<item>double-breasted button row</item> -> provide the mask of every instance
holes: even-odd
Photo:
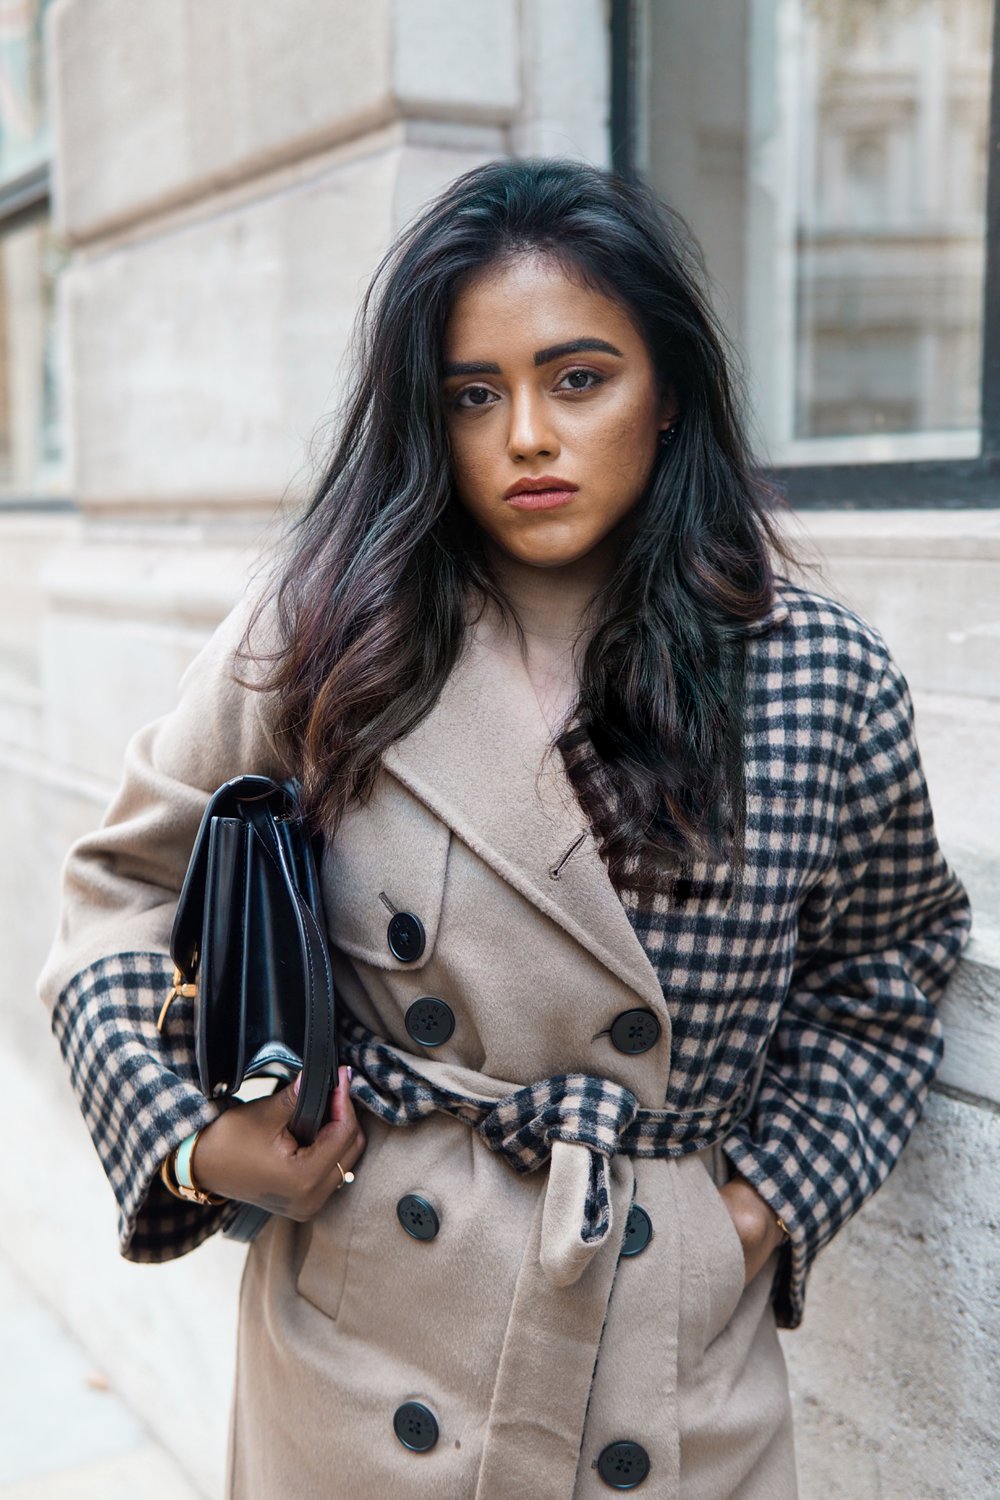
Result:
[[[644,1448],[633,1440],[622,1439],[607,1445],[600,1454],[597,1463],[599,1476],[610,1488],[623,1491],[637,1488],[649,1474],[649,1458]],[[439,1435],[438,1420],[424,1403],[407,1400],[396,1410],[393,1420],[395,1434],[403,1446],[416,1453],[427,1452],[435,1446]],[[415,1193],[406,1193],[398,1201],[396,1207],[397,1217],[405,1232],[418,1241],[432,1240],[439,1232],[440,1222],[436,1209],[425,1197]],[[652,1224],[649,1214],[640,1204],[633,1202],[629,1209],[621,1252],[622,1257],[636,1257],[646,1248],[652,1236]]]
[[[650,1465],[648,1454],[641,1444],[625,1438],[606,1445],[598,1457],[597,1466],[599,1477],[612,1489],[625,1491],[637,1488],[648,1476]],[[403,1403],[396,1409],[393,1418],[393,1427],[399,1442],[413,1453],[429,1452],[439,1440],[439,1427],[436,1417],[429,1407],[421,1402],[411,1400]]]
[[[455,1018],[451,1007],[437,996],[423,996],[412,1002],[405,1015],[405,1026],[410,1037],[420,1045],[426,1047],[440,1046],[450,1038],[455,1028]],[[625,1011],[615,1018],[610,1027],[610,1038],[616,1049],[625,1054],[641,1054],[654,1046],[660,1037],[660,1023],[651,1011],[638,1008]]]
[[[451,1037],[455,1028],[455,1018],[451,1007],[437,996],[421,996],[410,1005],[405,1016],[406,1029],[411,1038],[421,1046],[432,1047],[441,1045]],[[614,1018],[609,1029],[611,1042],[619,1052],[629,1055],[642,1054],[655,1046],[661,1035],[660,1022],[653,1012],[644,1008],[629,1008]],[[413,912],[394,911],[387,926],[388,947],[399,961],[412,962],[421,956],[425,948],[426,938],[422,922]]]
[[[660,1023],[654,1013],[645,1008],[629,1008],[614,1018],[609,1029],[612,1043],[623,1054],[642,1054],[656,1045],[661,1033]],[[424,1045],[438,1045],[450,1036],[454,1028],[454,1016],[446,1003],[434,997],[421,997],[407,1012],[407,1030],[414,1039]],[[401,962],[415,962],[423,955],[426,945],[426,933],[421,919],[414,912],[395,910],[383,892],[382,898],[392,911],[387,927],[387,941],[391,954]]]

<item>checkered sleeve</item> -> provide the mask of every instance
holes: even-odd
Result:
[[[234,1205],[204,1206],[183,1202],[167,1191],[158,1174],[161,1163],[185,1137],[215,1120],[220,1109],[200,1092],[194,1055],[192,1001],[181,996],[172,1003],[164,1035],[156,1030],[155,1019],[171,984],[173,969],[169,956],[135,951],[102,958],[76,975],[60,994],[53,1009],[52,1026],[68,1068],[72,1087],[119,1206],[119,1249],[128,1260],[152,1262],[174,1258],[194,1248],[227,1221]]]
[[[791,1329],[801,1322],[807,1276],[815,1255],[888,1176],[920,1114],[944,1047],[936,1007],[968,936],[971,917],[966,891],[939,848],[914,731],[913,709],[905,679],[891,658],[886,664],[845,776],[832,859],[801,905],[796,962],[767,1057],[754,1111],[723,1143],[729,1160],[781,1217],[789,1230],[773,1292],[778,1324]]]
[[[273,742],[271,700],[253,689],[258,653],[264,662],[281,639],[272,609],[263,611],[257,628],[252,625],[260,590],[248,589],[184,669],[173,709],[136,730],[126,746],[120,783],[99,824],[81,835],[66,852],[60,879],[58,923],[48,957],[37,980],[37,993],[49,1012],[82,1112],[117,1199],[122,1253],[132,1260],[155,1261],[180,1255],[224,1223],[226,1210],[185,1203],[169,1194],[157,1175],[161,1162],[184,1137],[214,1119],[219,1110],[200,1094],[194,1055],[192,1001],[175,999],[162,1036],[154,1024],[174,975],[169,953],[173,920],[196,834],[209,796],[225,779],[252,771],[282,777],[291,770]],[[251,661],[239,649],[250,626]]]

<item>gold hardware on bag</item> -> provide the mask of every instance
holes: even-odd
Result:
[[[168,1011],[174,1000],[180,996],[188,998],[195,998],[197,994],[197,982],[185,982],[183,973],[175,967],[172,986],[163,1004],[156,1022],[156,1030],[162,1034]]]

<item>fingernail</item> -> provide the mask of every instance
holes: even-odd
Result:
[[[353,1077],[353,1069],[349,1064],[346,1069],[348,1081],[349,1084]]]
[[[296,1078],[292,1086],[293,1096],[298,1096],[302,1075],[301,1072]]]

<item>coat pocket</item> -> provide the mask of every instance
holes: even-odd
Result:
[[[337,1318],[346,1280],[352,1240],[361,1216],[371,1179],[368,1169],[375,1161],[390,1126],[381,1131],[373,1128],[371,1118],[366,1112],[363,1118],[367,1144],[357,1164],[354,1182],[334,1190],[324,1206],[306,1228],[306,1247],[296,1280],[297,1293],[332,1320]]]
[[[742,1243],[720,1190],[721,1183],[725,1181],[725,1166],[716,1157],[717,1147],[708,1152],[699,1154],[695,1159],[702,1169],[694,1179],[695,1206],[704,1290],[704,1318],[702,1348],[707,1348],[725,1329],[734,1315],[744,1293],[746,1269]]]

